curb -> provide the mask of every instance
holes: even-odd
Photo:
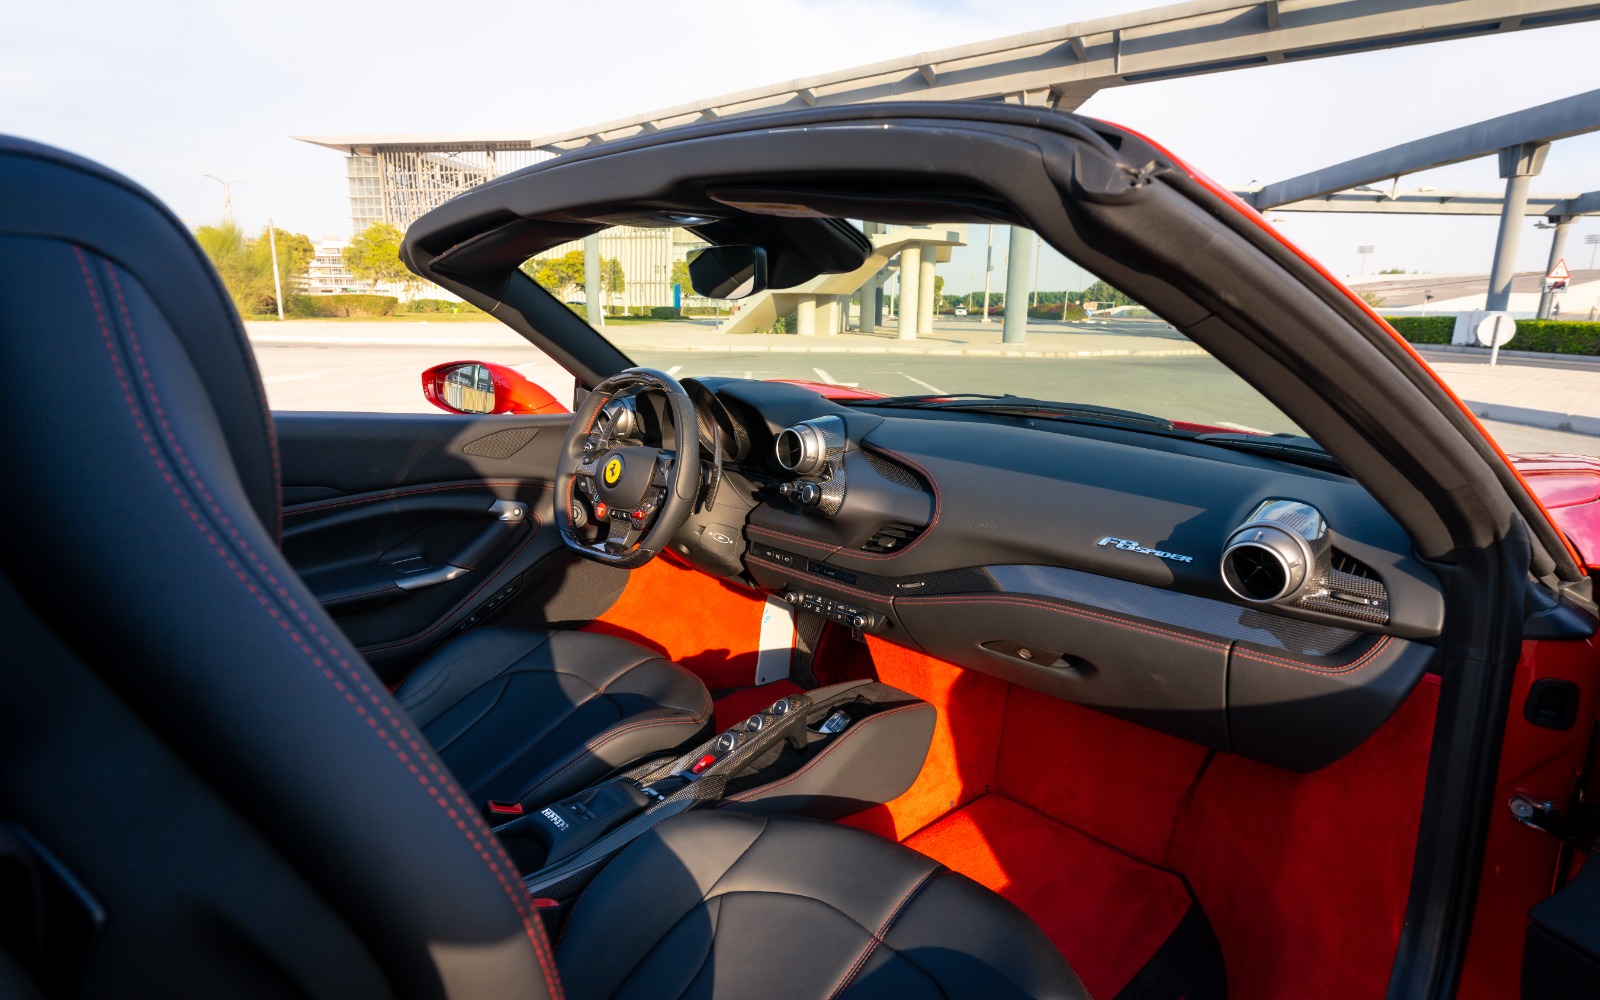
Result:
[[[1531,360],[1560,362],[1581,368],[1600,368],[1600,356],[1596,356],[1522,351],[1502,349],[1499,354],[1499,358],[1506,361]],[[1425,356],[1432,353],[1488,359],[1490,349],[1465,345],[1411,344],[1412,347]]]
[[[1577,434],[1600,437],[1600,417],[1540,410],[1522,407],[1465,400],[1466,406],[1478,417],[1482,419]]]

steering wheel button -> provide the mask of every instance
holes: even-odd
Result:
[[[596,517],[603,518],[607,516],[608,506],[604,501],[596,501],[594,505],[594,512]]]

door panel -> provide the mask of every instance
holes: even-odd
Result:
[[[619,594],[627,573],[573,558],[562,544],[553,522],[552,483],[557,456],[571,418],[569,414],[526,416],[401,415],[350,413],[277,413],[284,492],[284,555],[384,680],[395,682],[439,643],[487,620],[533,627],[570,624],[597,616]]]

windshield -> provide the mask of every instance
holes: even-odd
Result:
[[[960,394],[1009,395],[1159,416],[1182,429],[1300,435],[1304,432],[1250,386],[1176,329],[1027,231],[981,224],[883,225],[854,222],[874,247],[865,264],[854,273],[821,275],[792,288],[770,289],[733,302],[699,297],[690,286],[686,258],[705,244],[685,229],[616,227],[600,234],[600,294],[604,315],[601,333],[635,362],[679,377],[714,376],[827,383],[887,396]],[[576,312],[587,313],[581,243],[544,252],[523,267]],[[1007,285],[1020,297],[1007,302]]]

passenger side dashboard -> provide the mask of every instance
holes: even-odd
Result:
[[[707,380],[706,387],[743,420],[759,419],[743,469],[759,485],[744,525],[744,578],[825,619],[1215,748],[1304,772],[1324,766],[1360,744],[1389,717],[1426,671],[1443,621],[1443,595],[1396,522],[1355,482],[1341,475],[1171,437],[1082,424],[848,409],[792,384]],[[821,466],[795,472],[775,459],[784,428],[804,423],[837,429],[840,439]],[[1265,561],[1268,541],[1286,558],[1284,587],[1250,590],[1224,579],[1224,554],[1231,546]],[[815,478],[832,493],[829,505],[798,502],[795,485]],[[1284,540],[1303,527],[1304,546]]]

